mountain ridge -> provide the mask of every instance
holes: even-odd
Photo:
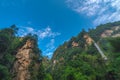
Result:
[[[120,78],[120,51],[119,47],[120,41],[120,21],[116,22],[110,23],[100,25],[100,26],[96,27],[96,29],[90,29],[87,31],[83,30],[76,36],[65,42],[56,49],[54,53],[52,58],[50,59],[47,57],[42,56],[42,53],[37,44],[38,39],[37,35],[31,34],[29,34],[21,38],[21,37],[16,36],[17,30],[18,30],[15,25],[13,25],[9,28],[7,28],[0,30],[0,80],[119,80]],[[106,60],[104,59],[107,58]]]
[[[58,79],[59,80],[64,80],[62,79],[69,80],[115,80],[119,79],[118,75],[116,75],[114,74],[118,74],[114,69],[108,70],[108,68],[106,67],[113,66],[111,58],[114,58],[110,56],[112,55],[116,55],[110,52],[114,52],[112,48],[111,42],[112,40],[110,39],[116,39],[116,37],[120,37],[120,21],[117,22],[110,23],[99,25],[101,26],[96,27],[96,29],[89,29],[89,31],[85,31],[84,29],[75,37],[73,37],[62,45],[59,46],[55,51],[51,60],[52,60],[51,63],[52,65],[50,69],[51,69],[51,73],[53,77],[54,80]],[[104,59],[101,56],[101,54],[104,58]],[[103,59],[107,60],[108,61],[103,61],[105,60]],[[118,77],[116,79],[115,75],[116,76]],[[96,49],[96,45],[98,46]],[[79,73],[77,72],[75,71],[79,71]],[[115,61],[115,57],[114,60],[112,61]],[[57,72],[58,70],[59,72],[59,73]],[[105,69],[107,70],[102,70]],[[63,74],[58,74],[61,73]],[[89,38],[88,36],[89,34]],[[85,65],[87,66],[84,66]],[[89,74],[90,73],[92,74]],[[102,75],[99,75],[100,74]]]

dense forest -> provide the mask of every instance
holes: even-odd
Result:
[[[29,66],[29,68],[28,68],[31,75],[30,80],[42,80],[43,78],[43,72],[44,72],[42,68],[42,62],[41,62],[42,60],[41,51],[38,47],[37,42],[37,36],[35,35],[29,34],[23,37],[20,37],[16,36],[18,29],[15,25],[13,25],[9,28],[7,28],[0,30],[0,80],[16,80],[12,78],[14,78],[14,75],[15,77],[17,73],[13,73],[13,67],[16,60],[16,55],[20,48],[25,44],[27,40],[31,40],[34,41],[34,48],[32,49],[35,54],[32,58],[33,58]],[[38,65],[39,63],[38,68],[39,71],[36,72],[35,64],[37,63]]]
[[[32,53],[34,53],[34,55],[32,55],[32,60],[29,65],[28,70],[30,74],[30,79],[24,79],[27,80],[120,80],[120,51],[119,47],[120,41],[120,21],[117,22],[104,24],[103,24],[96,27],[96,29],[89,29],[88,31],[82,30],[77,36],[73,37],[68,41],[64,42],[64,44],[60,45],[54,52],[53,56],[50,60],[46,57],[42,56],[42,52],[38,47],[37,42],[38,40],[37,35],[33,34],[29,34],[23,37],[20,37],[16,36],[17,32],[19,29],[14,25],[13,25],[9,28],[7,28],[0,30],[0,80],[13,80],[17,73],[13,73],[13,67],[16,60],[16,56],[20,48],[21,49],[25,45],[27,40],[35,41],[34,42],[34,46],[32,49]],[[108,59],[105,59],[101,56],[99,52],[95,46],[94,43],[96,43],[107,58]]]
[[[120,57],[120,51],[119,47],[120,41],[120,22],[116,22],[112,23],[109,23],[100,25],[95,28],[97,29],[89,29],[89,31],[85,31],[84,29],[76,36],[71,38],[69,41],[63,43],[65,44],[61,45],[56,49],[52,58],[48,65],[50,65],[49,67],[45,67],[48,69],[46,71],[50,73],[53,79],[54,80],[120,80],[120,71],[119,73],[120,67],[119,61]],[[107,60],[103,59],[100,54],[99,52],[94,45],[93,41],[94,43],[95,41],[106,56],[107,56]],[[91,38],[88,40],[83,36],[87,35]]]

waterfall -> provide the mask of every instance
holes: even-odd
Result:
[[[97,44],[97,42],[96,44],[93,40],[94,45],[97,49],[101,55],[104,60],[107,60],[107,58],[104,54],[100,48]]]

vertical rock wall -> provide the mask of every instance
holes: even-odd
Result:
[[[13,80],[29,80],[30,78],[30,72],[28,70],[30,64],[32,60],[31,56],[33,55],[32,51],[33,47],[34,47],[33,42],[32,40],[27,40],[24,46],[20,49],[19,50],[16,55],[16,60],[14,64],[13,70],[14,78]]]

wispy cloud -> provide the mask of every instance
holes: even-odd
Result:
[[[55,41],[56,40],[52,39],[51,38],[50,43],[49,43],[45,46],[50,49],[54,49],[56,47],[54,45]]]
[[[49,27],[46,28],[42,30],[40,30],[35,34],[38,34],[39,37],[43,39],[43,38],[50,37],[54,38],[55,37],[61,34],[57,32],[52,32],[51,28]]]
[[[55,38],[61,34],[62,33],[57,32],[53,32],[51,28],[49,26],[43,29],[37,30],[39,29],[35,29],[31,27],[27,27],[19,26],[18,36],[21,36],[22,37],[28,34],[28,33],[35,34],[37,35],[39,40],[38,41],[39,46],[42,45],[40,44],[46,40],[48,41],[44,43],[44,46],[40,46],[44,49],[42,51],[43,53],[42,54],[49,57],[50,59],[52,56],[53,52],[56,48],[55,43]]]
[[[20,26],[20,28],[18,32],[18,36],[22,36],[22,37],[28,34],[28,33],[35,34],[37,35],[39,39],[49,38],[53,38],[61,34],[58,32],[53,32],[51,28],[49,26],[43,29],[37,30],[39,29],[35,29],[31,27],[26,27]]]
[[[56,49],[55,44],[55,39],[51,39],[50,42],[46,45],[46,49],[47,50],[43,51],[43,54],[49,57],[50,58],[51,58],[54,50]]]
[[[66,2],[68,6],[69,7],[73,10],[80,14],[84,14],[88,16],[89,17],[95,17],[94,21],[93,22],[94,25],[97,25],[103,23],[116,21],[120,20],[120,0],[66,0]]]

